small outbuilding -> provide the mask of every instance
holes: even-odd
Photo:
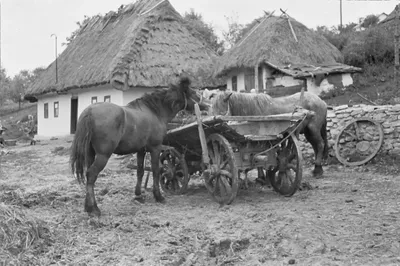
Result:
[[[360,72],[361,69],[340,63],[343,59],[340,51],[325,38],[284,13],[282,16],[267,15],[262,19],[233,47],[219,59],[214,73],[218,77],[226,76],[227,90],[251,92],[252,88],[259,92],[265,92],[273,96],[281,96],[295,93],[303,88],[318,95],[331,89],[345,87],[353,83],[352,73]]]

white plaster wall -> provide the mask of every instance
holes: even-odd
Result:
[[[38,99],[37,107],[38,125],[38,135],[47,137],[64,135],[68,135],[70,132],[70,111],[71,95],[55,95],[53,96],[49,96]],[[59,101],[59,116],[54,118],[54,102]],[[48,102],[48,118],[44,118],[44,104]]]
[[[323,79],[319,86],[316,86],[315,82],[314,81],[311,77],[308,77],[307,80],[307,91],[311,92],[317,95],[319,95],[323,92],[327,92],[335,87],[334,86],[334,85],[329,83],[327,80],[328,79]]]
[[[232,91],[232,78],[233,76],[237,76],[237,91],[240,92],[241,90],[245,90],[245,69],[238,69],[240,70],[235,70],[231,71],[228,75],[227,82],[227,89],[228,91]]]
[[[111,102],[120,105],[123,103],[123,92],[112,88],[107,84],[84,90],[72,90],[65,94],[60,95],[56,94],[46,95],[38,98],[37,110],[38,116],[38,131],[37,138],[43,138],[55,136],[62,136],[70,134],[71,118],[71,99],[78,97],[78,118],[83,111],[83,110],[91,104],[91,97],[96,96],[98,102],[104,102],[104,96],[111,96]],[[59,101],[59,117],[54,117],[54,102]],[[44,118],[44,103],[49,103],[49,118]]]
[[[86,109],[91,103],[91,101],[92,97],[96,96],[97,98],[97,102],[104,102],[104,96],[111,96],[111,103],[114,103],[118,105],[123,105],[123,93],[122,91],[111,88],[109,84],[92,88],[78,91],[73,91],[71,96],[73,95],[78,97],[78,118],[85,108]]]
[[[303,81],[298,79],[294,79],[293,77],[285,75],[279,75],[281,76],[276,76],[272,83],[273,86],[282,86],[286,87],[299,85],[303,83]]]
[[[352,84],[353,84],[353,79],[351,73],[344,73],[346,74],[342,74],[342,82],[344,86],[348,86]]]
[[[327,79],[323,79],[323,80],[319,86],[317,86],[314,82],[310,76],[308,79],[307,77],[307,90],[317,95],[319,95],[323,92],[327,92],[335,88],[335,84],[330,84]],[[352,84],[353,84],[353,79],[350,73],[346,73],[342,74],[334,74],[337,75],[341,75],[342,77],[342,83],[344,87],[348,86]]]
[[[83,90],[82,89],[72,90],[63,95],[51,94],[53,95],[46,95],[39,98],[37,106],[38,110],[38,133],[37,138],[46,138],[56,136],[64,136],[70,134],[71,114],[71,98],[78,98],[78,118],[83,111],[90,105],[92,97],[97,96],[97,102],[104,102],[104,96],[110,96],[111,102],[121,106],[127,104],[131,101],[142,96],[145,93],[154,91],[156,89],[148,88],[136,88],[126,91],[122,91],[111,88],[109,84],[99,86]],[[54,117],[54,102],[59,101],[59,117]],[[49,117],[45,119],[44,116],[44,103],[49,103]]]
[[[157,89],[151,88],[137,87],[123,92],[123,96],[122,105],[126,105],[130,102],[136,99],[141,97],[146,93],[150,93]]]

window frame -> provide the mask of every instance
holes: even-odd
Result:
[[[238,91],[237,76],[235,75],[236,76],[232,76],[231,80],[232,86],[232,91],[236,91],[236,92]]]
[[[97,97],[98,96],[94,96],[92,97],[91,98],[91,104],[97,103],[98,102]]]
[[[49,118],[49,106],[48,108],[49,104],[48,103],[44,103],[44,118],[47,119]]]
[[[104,102],[111,102],[111,96],[110,95],[106,95],[105,97],[104,95]]]
[[[53,104],[54,110],[54,116],[55,118],[59,117],[59,102],[58,101],[54,102],[54,106]]]

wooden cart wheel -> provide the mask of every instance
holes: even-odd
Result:
[[[357,118],[347,123],[338,135],[335,144],[335,151],[336,157],[342,164],[350,166],[358,166],[366,163],[373,158],[374,158],[383,144],[384,134],[383,130],[380,124],[368,118]]]
[[[171,148],[163,151],[160,156],[161,167],[160,170],[160,183],[161,187],[166,193],[171,194],[182,194],[187,192],[188,185],[190,178],[188,172],[188,168],[184,156],[179,153],[176,149]]]
[[[206,187],[213,198],[220,204],[230,204],[236,197],[238,189],[238,171],[232,147],[226,138],[219,134],[211,134],[207,139],[207,144],[210,161],[210,167],[203,172]]]
[[[276,152],[277,165],[271,169],[267,169],[267,174],[273,189],[282,195],[287,196],[292,196],[296,192],[299,187],[301,183],[302,177],[302,172],[303,160],[301,151],[297,137],[292,133],[288,138],[281,143],[277,149]]]

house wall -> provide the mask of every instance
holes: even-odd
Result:
[[[118,105],[123,105],[123,92],[119,90],[114,89],[108,84],[104,85],[98,86],[92,88],[83,90],[75,91],[71,91],[70,96],[70,100],[73,96],[78,98],[78,117],[91,103],[92,97],[97,97],[97,102],[104,102],[104,96],[110,96],[110,101]]]
[[[140,97],[142,97],[143,94],[152,92],[153,91],[157,89],[151,88],[138,87],[127,91],[123,91],[123,94],[122,105],[126,105],[133,100],[136,99]]]
[[[230,72],[227,76],[228,76],[227,81],[227,90],[232,91],[232,78],[233,76],[237,76],[237,90],[238,92],[244,90],[245,90],[245,76],[246,70],[244,69],[237,69],[239,70],[234,70]]]
[[[353,79],[351,73],[345,73],[341,74],[331,74],[324,78],[321,83],[317,86],[313,77],[309,77],[306,79],[307,83],[307,90],[318,95],[319,95],[323,92],[327,92],[332,89],[337,88],[342,88],[353,84]],[[262,65],[262,77],[263,83],[266,89],[273,87],[278,87],[280,86],[287,87],[302,85],[304,80],[296,79],[291,76],[283,74],[274,74],[274,69],[267,65]],[[250,71],[255,71],[251,69],[240,69],[231,71],[228,75],[227,82],[227,90],[232,90],[232,77],[237,75],[238,91],[245,90],[245,74]],[[261,86],[258,90],[262,91]]]
[[[45,95],[38,98],[37,108],[38,118],[38,131],[37,138],[45,138],[55,136],[69,135],[71,131],[71,98],[78,98],[78,117],[91,103],[92,97],[97,96],[97,102],[104,102],[104,96],[110,96],[110,101],[115,104],[122,105],[134,99],[133,97],[139,97],[145,91],[139,88],[139,92],[124,92],[111,88],[109,84],[106,84],[88,89],[72,90],[65,94],[57,94]],[[59,101],[59,117],[54,117],[54,102]],[[48,118],[44,118],[44,104],[48,102]],[[127,99],[123,99],[126,95]]]
[[[152,91],[156,89],[142,88],[136,88],[126,91],[122,91],[114,89],[108,84],[85,89],[72,90],[65,94],[55,94],[39,97],[37,105],[38,110],[38,131],[37,138],[45,138],[55,136],[60,136],[69,135],[71,131],[71,98],[78,98],[78,117],[90,104],[91,106],[92,97],[97,97],[97,102],[104,102],[104,96],[110,96],[110,101],[118,105],[126,105],[131,101],[142,96],[144,93]],[[59,101],[59,116],[54,118],[54,102]],[[48,118],[44,118],[44,104],[48,102]]]
[[[69,134],[70,130],[70,119],[71,95],[53,95],[39,98],[37,104],[38,131],[37,135],[46,137],[51,136],[64,135]],[[59,102],[59,117],[54,117],[54,102]],[[44,118],[44,107],[45,103],[48,103],[48,118]]]
[[[335,88],[341,88],[346,87],[352,84],[353,84],[353,79],[350,73],[346,73],[342,74],[332,74],[323,79],[319,86],[316,85],[314,79],[310,77],[308,78],[307,79],[307,91],[311,92],[315,94],[319,95],[323,92],[327,92]]]

